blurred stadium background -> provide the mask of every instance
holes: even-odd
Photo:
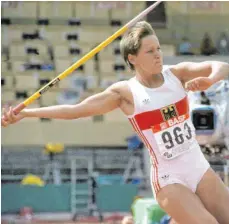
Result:
[[[131,126],[118,109],[106,115],[71,121],[65,121],[42,119],[26,119],[13,126],[2,130],[1,171],[2,191],[1,206],[2,223],[47,223],[67,222],[75,218],[80,223],[98,223],[101,215],[105,223],[119,223],[123,216],[130,213],[132,203],[136,197],[152,197],[149,179],[148,156],[144,147],[135,136]],[[88,2],[72,1],[29,2],[3,1],[1,7],[1,106],[17,105],[37,90],[66,69],[117,30],[153,2],[138,1],[122,2],[110,2],[92,1]],[[153,12],[147,16],[146,20],[151,23],[160,39],[164,56],[164,64],[169,65],[184,61],[193,61],[216,60],[229,62],[229,29],[228,25],[229,17],[229,2],[186,2],[178,1],[176,2],[164,2]],[[40,107],[58,104],[74,104],[118,81],[127,79],[132,76],[120,55],[119,38],[107,47],[40,98],[30,107]],[[221,154],[227,148],[221,144],[215,152],[206,154],[219,175],[225,180],[225,167],[226,161]],[[205,45],[206,32],[210,40],[210,47]]]

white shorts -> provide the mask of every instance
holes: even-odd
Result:
[[[209,161],[208,163],[200,149],[193,150],[177,157],[172,160],[166,161],[157,165],[151,165],[151,184],[155,200],[156,196],[160,189],[170,184],[178,183],[183,185],[189,188],[192,192],[196,193],[197,186],[200,181],[205,173],[210,167]]]

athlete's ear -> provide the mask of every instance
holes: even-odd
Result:
[[[135,65],[136,63],[136,56],[131,54],[128,54],[128,60],[131,64]]]

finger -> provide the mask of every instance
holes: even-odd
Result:
[[[9,120],[8,115],[6,108],[3,108],[3,110],[4,120],[7,121]]]
[[[15,121],[15,117],[12,107],[10,107],[9,115],[10,117],[11,122]]]
[[[189,90],[189,82],[186,82],[185,85],[185,89],[188,90]]]
[[[8,111],[5,113],[6,118],[6,122],[7,120],[10,124],[12,122],[11,113],[10,115],[11,111],[11,106]]]
[[[198,91],[199,89],[198,85],[196,81],[193,81],[189,83],[189,89],[192,91]]]
[[[195,82],[192,82],[191,87],[192,85],[192,91],[198,91],[199,90],[197,82],[193,81]]]
[[[195,86],[196,89],[200,89],[200,84],[198,80],[197,80],[194,82]]]
[[[6,127],[8,126],[8,122],[3,119],[1,119],[1,126]]]
[[[10,113],[12,120],[16,120],[16,116],[14,112],[12,107],[11,106]]]
[[[192,82],[187,82],[186,85],[186,89],[190,91],[194,90],[193,89],[193,87]]]

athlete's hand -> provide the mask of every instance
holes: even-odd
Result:
[[[3,110],[1,120],[1,126],[6,127],[11,124],[13,124],[19,121],[25,117],[25,114],[22,112],[21,112],[17,115],[15,115],[14,111],[13,113],[13,108],[11,107],[7,109],[5,108],[3,108]]]
[[[199,77],[194,79],[193,79],[185,83],[185,89],[188,91],[203,91],[207,89],[214,84],[212,80],[210,78],[206,77]]]

